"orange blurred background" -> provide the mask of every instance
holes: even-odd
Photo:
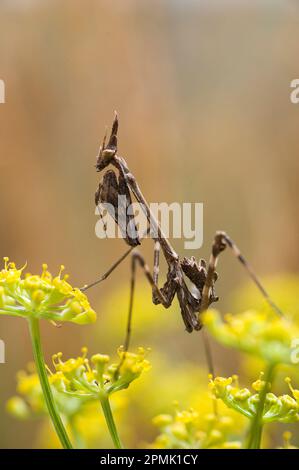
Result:
[[[30,272],[40,271],[42,262],[47,262],[54,273],[65,263],[74,285],[81,285],[92,280],[109,267],[126,248],[122,240],[98,240],[95,235],[94,193],[99,177],[94,168],[96,154],[106,126],[111,124],[114,109],[118,110],[120,119],[119,150],[135,175],[149,202],[204,202],[204,245],[199,254],[184,250],[183,240],[174,240],[174,246],[182,256],[208,257],[213,235],[217,229],[226,229],[261,275],[298,271],[299,256],[298,181],[299,159],[298,127],[299,107],[290,102],[290,81],[298,77],[299,7],[295,0],[257,1],[125,0],[7,0],[0,3],[0,77],[6,83],[6,103],[0,105],[1,253],[22,266],[27,260]],[[129,264],[128,260],[105,283],[90,291],[90,298],[99,315],[96,325],[83,327],[68,324],[57,330],[51,325],[43,325],[44,346],[47,358],[62,348],[66,356],[77,354],[82,344],[87,344],[92,351],[113,352],[122,341],[122,335],[109,334],[114,328],[104,307],[110,297],[115,297],[119,288],[129,288]],[[26,324],[18,319],[0,318],[0,336],[6,343],[6,364],[0,366],[0,447],[31,447],[35,445],[39,425],[16,422],[6,414],[4,403],[15,391],[15,375],[32,357]],[[184,359],[196,363],[203,360],[202,346],[197,335],[186,335],[176,307],[177,323],[170,336],[164,321],[163,329],[155,328],[154,338],[144,334],[133,338],[136,346],[140,339],[178,360]],[[222,297],[218,307],[224,311],[229,308],[229,294],[247,278],[229,253],[224,253],[219,265],[218,293]],[[230,372],[231,353],[224,354],[216,348],[217,367]],[[153,245],[147,240],[141,249],[151,263]],[[151,303],[150,288],[144,290],[143,304]],[[119,309],[119,317],[125,317],[127,307]]]

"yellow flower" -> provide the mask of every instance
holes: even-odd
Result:
[[[224,321],[217,311],[212,309],[204,313],[203,318],[203,322],[208,330],[218,341],[226,346],[234,348],[244,352],[258,356],[272,364],[281,363],[292,364],[292,340],[299,337],[299,329],[289,318],[283,317],[278,317],[275,313],[268,311],[260,312],[253,310],[238,314],[233,315],[227,314]]]
[[[232,408],[252,420],[256,415],[259,402],[259,393],[253,393],[247,388],[240,388],[238,382],[237,376],[227,378],[217,377],[214,379],[210,379],[209,387],[215,397],[220,399],[230,408]],[[288,395],[277,396],[273,393],[267,392],[266,394],[265,403],[262,415],[262,422],[274,422],[274,421],[287,423],[299,421],[299,405],[294,398]],[[265,382],[261,378],[252,384],[254,392],[259,391],[265,386]]]
[[[49,372],[49,380],[59,412],[63,417],[68,433],[76,444],[76,447],[99,448],[99,446],[106,448],[111,444],[104,418],[99,411],[99,401],[97,396],[89,395],[72,396],[66,393],[61,393],[69,386],[70,382],[64,375],[64,373],[59,370],[54,373]],[[6,411],[19,420],[26,420],[36,418],[48,417],[48,413],[38,376],[35,370],[34,364],[29,363],[26,371],[20,371],[17,375],[17,391],[19,395],[14,396],[9,399],[6,404]],[[40,447],[60,447],[59,441],[49,420],[47,419],[43,423],[42,431],[37,444]],[[117,416],[127,408],[127,398],[117,393],[112,399],[112,407]],[[66,361],[65,373],[70,374],[76,370],[76,366],[81,367],[83,355],[86,355],[86,349],[83,354],[79,359]]]
[[[299,406],[299,391],[298,389],[294,389],[291,383],[291,379],[288,377],[286,377],[285,380],[286,383],[288,384],[289,388],[290,389],[295,400],[296,400],[298,404]]]
[[[29,363],[26,370],[19,371],[17,375],[17,391],[19,395],[10,398],[6,404],[6,410],[11,414],[20,419],[26,419],[34,417],[47,415],[47,408],[45,402],[38,375],[35,370],[34,364]],[[49,375],[49,381],[58,407],[61,414],[68,418],[79,411],[82,404],[76,397],[66,397],[64,394],[58,393],[59,388],[58,384],[64,379],[60,372]]]
[[[82,348],[82,355],[74,359],[62,360],[62,353],[55,354],[53,357],[53,364],[56,372],[50,377],[52,385],[60,392],[64,393],[68,396],[80,398],[99,398],[102,392],[110,394],[128,387],[130,383],[139,377],[143,371],[149,370],[150,366],[149,361],[145,359],[146,351],[144,348],[138,348],[138,353],[124,352],[122,348],[118,349],[119,363],[113,363],[109,366],[110,359],[108,355],[96,354],[90,357],[90,361],[87,357],[87,348]]]
[[[234,432],[235,423],[232,417],[226,415],[222,416],[210,413],[200,417],[199,413],[195,409],[183,410],[179,410],[176,405],[176,409],[174,415],[158,415],[153,420],[153,424],[159,428],[160,432],[151,447],[154,448],[172,448],[170,449],[187,448],[195,449],[198,448],[241,448],[241,441],[232,439],[234,436]]]
[[[74,288],[67,282],[68,275],[61,276],[65,266],[62,266],[58,275],[54,277],[49,273],[47,265],[43,265],[42,275],[23,274],[25,267],[17,269],[14,263],[9,262],[8,258],[4,258],[4,268],[0,272],[0,314],[18,316],[26,318],[31,316],[57,321],[68,321],[80,324],[87,324],[96,321],[96,313],[91,307],[85,294],[78,289]]]
[[[299,448],[291,444],[292,433],[288,431],[285,431],[283,434],[283,446],[278,448],[281,449],[297,449]]]
[[[28,405],[25,400],[18,396],[14,396],[9,399],[6,404],[6,408],[7,412],[22,420],[27,419],[31,416],[31,411]]]

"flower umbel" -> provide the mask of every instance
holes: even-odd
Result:
[[[67,431],[76,445],[81,448],[96,447],[103,442],[108,447],[110,439],[106,437],[106,433],[104,417],[98,416],[99,406],[98,400],[91,397],[79,398],[60,393],[51,386],[59,412],[63,417]],[[26,370],[19,371],[17,375],[17,389],[18,395],[13,396],[6,402],[6,410],[17,419],[25,420],[48,417],[47,409],[39,379],[33,363],[29,363]],[[59,442],[55,436],[52,426],[46,421],[44,421],[41,434],[39,434],[37,445],[41,445],[47,447],[59,447]],[[124,409],[127,402],[126,397],[116,395],[113,401],[113,410],[119,415]],[[49,380],[50,384],[58,380],[56,373],[49,375]]]
[[[261,312],[253,310],[238,314],[233,315],[229,314],[225,315],[225,322],[221,317],[218,311],[212,309],[204,313],[203,318],[203,322],[209,331],[218,341],[226,346],[234,348],[244,352],[258,356],[265,360],[267,363],[274,364],[281,363],[290,364],[292,355],[291,345],[293,339],[299,337],[299,329],[289,318],[283,317],[278,317],[273,311],[265,311]]]
[[[121,447],[109,402],[109,395],[126,388],[144,372],[151,367],[149,361],[145,358],[147,351],[143,348],[138,348],[137,353],[126,352],[120,347],[118,351],[119,363],[113,363],[109,365],[110,359],[108,355],[96,354],[87,359],[87,348],[83,347],[81,356],[62,361],[62,353],[55,354],[53,358],[54,372],[47,368],[49,383],[59,410],[69,424],[74,424],[86,407],[100,401],[111,436],[116,447]],[[7,410],[12,414],[21,419],[26,419],[32,416],[42,416],[46,410],[45,403],[38,377],[33,367],[29,366],[28,372],[22,371],[17,375],[18,385],[17,389],[20,395],[11,398],[7,403]]]
[[[22,370],[17,373],[17,389],[18,395],[12,397],[7,401],[6,408],[9,413],[20,419],[25,419],[43,416],[48,413],[45,401],[39,379],[36,369],[33,363],[29,363],[26,370]],[[58,392],[52,384],[59,382],[59,374],[50,374],[48,378],[52,391],[55,396],[55,401],[61,414],[68,420],[79,412],[84,404],[90,401],[87,397],[85,401],[63,395]]]
[[[75,396],[79,398],[84,398],[88,397],[99,398],[103,392],[108,395],[120,390],[128,387],[130,383],[139,377],[143,371],[147,371],[151,367],[149,361],[145,359],[146,353],[146,349],[139,347],[137,353],[126,352],[120,347],[118,353],[120,360],[119,364],[113,363],[109,365],[110,357],[102,354],[96,354],[90,357],[90,361],[87,357],[87,348],[82,348],[82,355],[76,358],[69,359],[65,361],[62,360],[62,353],[55,354],[53,357],[53,364],[56,372],[50,376],[51,382],[56,390],[69,396]]]
[[[228,378],[218,377],[210,380],[209,386],[215,397],[220,399],[230,408],[234,409],[248,418],[253,419],[256,415],[260,397],[259,393],[265,386],[262,374],[260,378],[252,384],[253,392],[246,388],[240,388],[237,375]],[[291,423],[299,421],[299,405],[295,399],[289,395],[285,394],[277,397],[274,393],[267,392],[261,419],[262,423],[275,422]]]
[[[41,275],[23,274],[25,267],[17,269],[15,264],[4,258],[4,268],[0,272],[0,314],[12,315],[27,318],[32,316],[39,319],[40,318],[57,321],[69,321],[74,323],[83,324],[94,322],[96,319],[96,313],[91,307],[85,294],[78,289],[71,286],[67,281],[68,275],[61,276],[65,266],[62,266],[57,276],[53,277],[48,270],[48,266],[44,263]]]
[[[100,354],[93,355],[89,360],[87,357],[87,348],[82,348],[82,355],[74,359],[70,359],[66,361],[62,361],[62,352],[53,356],[53,364],[55,368],[55,378],[52,383],[56,390],[70,397],[75,397],[83,399],[99,399],[111,437],[116,448],[122,448],[122,446],[114,420],[109,401],[109,396],[117,391],[127,388],[131,382],[138,378],[142,372],[150,369],[150,363],[145,358],[146,352],[144,348],[139,348],[136,354],[125,351],[121,348],[118,351],[120,362],[117,364],[108,365],[110,361],[109,356]]]
[[[156,416],[153,420],[153,424],[158,427],[161,432],[150,447],[157,448],[179,449],[177,448],[190,449],[225,448],[241,448],[241,441],[230,438],[234,435],[234,421],[232,417],[223,415],[219,417],[212,413],[206,414],[203,421],[199,419],[199,413],[193,409],[185,410],[181,411],[176,407],[174,415],[168,414],[163,414]]]

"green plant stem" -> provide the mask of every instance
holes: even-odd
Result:
[[[107,426],[109,430],[110,435],[114,444],[115,448],[120,449],[124,448],[123,447],[119,437],[118,432],[116,427],[111,409],[108,395],[105,392],[101,394],[100,399],[101,405],[105,418]]]
[[[76,448],[79,449],[83,449],[87,448],[83,438],[76,428],[76,426],[74,420],[74,416],[71,416],[69,419],[68,424],[70,428],[72,437]]]
[[[33,317],[29,318],[29,326],[34,358],[36,367],[44,397],[51,419],[58,437],[63,447],[71,450],[72,446],[65,429],[61,418],[58,412],[53,396],[48,379],[48,375],[46,370],[42,348],[41,343],[39,324],[39,320]]]
[[[263,428],[263,424],[262,419],[266,397],[268,391],[268,387],[269,383],[271,383],[273,379],[274,371],[275,366],[270,364],[267,368],[264,379],[265,385],[261,390],[259,394],[259,400],[256,414],[253,419],[250,427],[249,434],[248,444],[247,448],[252,449],[260,449]]]

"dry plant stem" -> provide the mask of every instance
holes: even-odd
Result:
[[[60,416],[51,390],[45,365],[40,336],[39,321],[37,318],[31,317],[29,320],[29,326],[36,369],[38,374],[46,405],[55,430],[63,448],[67,449],[71,449],[72,445],[69,439]]]
[[[269,384],[271,384],[273,380],[275,365],[271,364],[267,367],[264,380],[265,384],[261,390],[259,394],[259,401],[256,414],[253,419],[249,431],[249,435],[247,448],[252,449],[260,449],[263,427],[262,417]]]

